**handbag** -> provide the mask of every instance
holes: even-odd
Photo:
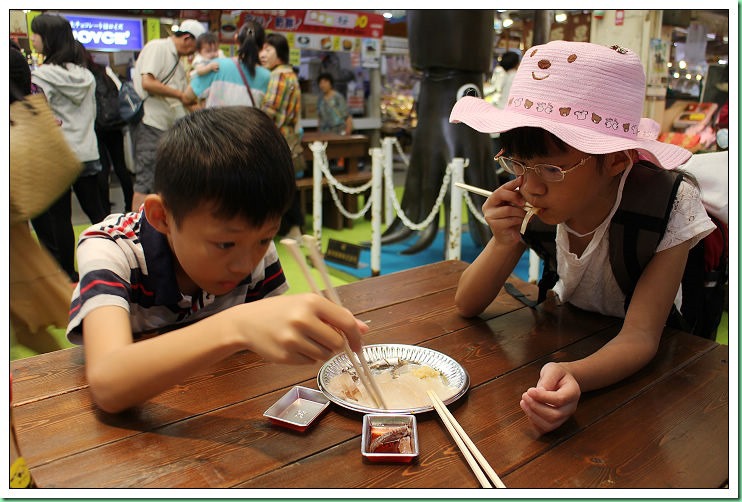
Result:
[[[143,107],[143,103],[144,101],[136,91],[133,85],[129,82],[123,82],[119,90],[118,97],[120,118],[130,125],[136,125],[142,120],[144,112]]]
[[[71,149],[43,94],[33,94],[19,99],[10,105],[10,188],[10,223],[14,223],[29,220],[44,212],[50,206],[73,184],[83,169],[83,164]]]
[[[251,88],[245,75],[241,65],[237,58],[233,58],[233,62],[238,69],[249,96],[253,107],[255,107],[256,103],[251,91]]]

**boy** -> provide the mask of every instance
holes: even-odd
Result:
[[[343,347],[342,332],[353,349],[360,349],[360,335],[368,329],[345,309],[317,295],[277,296],[288,289],[273,241],[283,215],[293,198],[295,186],[291,155],[279,131],[262,111],[248,107],[224,107],[201,110],[179,120],[164,136],[156,155],[154,194],[147,195],[141,212],[113,215],[81,234],[77,254],[81,279],[73,294],[67,336],[74,343],[85,343],[86,376],[96,404],[106,412],[119,412],[149,399],[209,365],[241,350],[252,350],[271,362],[295,364],[325,360]]]

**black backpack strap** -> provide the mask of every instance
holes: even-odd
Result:
[[[664,235],[678,188],[683,178],[681,172],[664,170],[649,163],[641,162],[634,165],[625,182],[621,202],[611,222],[609,230],[609,254],[612,271],[619,285],[626,296],[625,308],[627,308],[636,285],[642,272],[653,256],[659,243]]]
[[[556,226],[543,223],[535,214],[531,220],[525,233],[522,238],[526,245],[542,259],[544,263],[543,271],[540,279],[538,283],[539,293],[536,301],[530,300],[511,283],[506,283],[505,288],[507,292],[520,301],[528,306],[533,307],[545,300],[547,295],[548,290],[552,289],[558,280],[556,257]]]

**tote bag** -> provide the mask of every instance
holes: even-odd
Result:
[[[65,192],[76,180],[83,168],[83,164],[70,148],[43,94],[33,94],[14,102],[10,107],[10,223],[14,223],[28,220],[41,214]]]

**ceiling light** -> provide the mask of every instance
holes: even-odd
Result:
[[[509,18],[503,20],[503,26],[504,28],[508,28],[513,25],[513,20]]]
[[[391,19],[393,16],[394,15],[390,12],[384,12],[383,15],[384,18],[387,19]]]
[[[560,13],[555,15],[555,20],[557,23],[561,23],[565,22],[567,18],[567,14],[565,13]]]

